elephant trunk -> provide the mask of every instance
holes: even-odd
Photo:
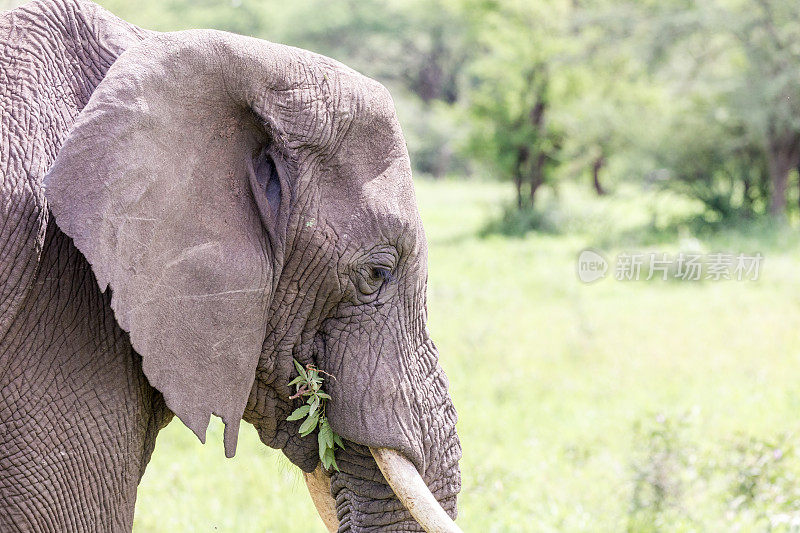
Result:
[[[415,376],[414,398],[415,428],[420,443],[416,454],[408,455],[405,450],[369,442],[356,443],[352,440],[345,440],[345,449],[337,451],[337,461],[340,471],[327,474],[319,467],[314,473],[306,475],[306,481],[321,517],[331,531],[356,532],[386,528],[406,531],[451,532],[460,531],[453,521],[457,513],[456,498],[460,488],[460,475],[458,464],[461,454],[461,448],[455,429],[456,417],[447,390],[447,382],[438,364],[432,364],[439,359],[435,346],[426,338],[414,352],[418,358],[429,362],[428,371]]]
[[[420,526],[428,533],[460,533],[461,530],[432,494],[412,463],[396,451],[383,448],[370,448],[370,452],[394,493]],[[320,465],[311,473],[303,474],[310,494],[324,525],[332,533],[338,531],[339,525],[336,509],[336,502],[331,494],[331,479]]]

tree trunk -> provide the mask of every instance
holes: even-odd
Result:
[[[786,209],[788,178],[790,171],[797,166],[800,161],[800,134],[791,133],[773,140],[769,144],[767,155],[771,186],[769,212],[772,217],[778,219],[784,219],[786,215]]]
[[[593,179],[593,184],[595,191],[598,196],[602,196],[606,194],[606,192],[601,185],[599,178],[600,170],[604,167],[605,163],[605,157],[601,155],[594,159],[592,167]]]
[[[771,189],[769,212],[773,218],[785,218],[786,193],[788,180],[788,174],[792,166],[785,157],[780,154],[770,154],[769,171],[770,171]]]
[[[743,186],[743,205],[744,213],[747,218],[750,218],[753,213],[753,201],[751,196],[752,184],[751,178],[749,174],[749,169],[744,168],[742,172],[743,176],[742,180]]]
[[[530,196],[529,203],[532,210],[534,206],[535,197],[535,194],[538,189],[542,183],[541,181],[531,181],[530,188]]]
[[[533,208],[534,206],[535,195],[538,189],[544,182],[544,166],[547,156],[543,151],[538,153],[535,164],[530,175],[530,184],[529,199],[530,207]]]
[[[517,195],[517,207],[520,211],[523,207],[523,199],[522,192],[523,180],[526,165],[530,157],[530,149],[526,146],[519,146],[517,150],[514,176]]]
[[[796,167],[796,168],[798,175],[798,209],[800,213],[800,161],[799,161]]]

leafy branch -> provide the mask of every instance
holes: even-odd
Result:
[[[319,427],[318,440],[319,456],[324,468],[339,470],[335,460],[334,452],[337,445],[343,449],[344,445],[341,437],[333,432],[326,416],[326,402],[332,398],[322,390],[324,378],[322,374],[334,377],[310,364],[303,367],[297,360],[293,360],[299,375],[290,382],[288,386],[296,386],[296,392],[289,399],[305,398],[305,404],[294,410],[286,420],[293,421],[305,418],[299,429],[300,436],[304,437],[312,433]]]

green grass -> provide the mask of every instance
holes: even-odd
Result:
[[[429,327],[440,351],[460,418],[458,427],[464,452],[459,524],[467,531],[678,531],[767,530],[800,515],[800,498],[795,498],[800,461],[792,452],[800,434],[800,270],[800,239],[794,230],[757,223],[711,232],[693,231],[689,220],[698,206],[671,195],[624,188],[612,197],[598,199],[575,187],[564,187],[558,198],[542,197],[542,213],[553,223],[550,232],[499,231],[496,222],[511,196],[508,185],[419,181],[418,198],[430,244]],[[139,492],[135,531],[323,531],[295,468],[259,443],[252,428],[243,426],[236,459],[224,460],[219,422],[212,425],[204,447],[177,420],[163,431]],[[623,250],[676,252],[685,249],[764,253],[762,278],[755,282],[619,282],[608,279],[587,286],[578,281],[575,258],[586,245],[601,248],[610,257]]]

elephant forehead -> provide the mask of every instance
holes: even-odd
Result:
[[[372,98],[363,105],[361,110],[337,140],[335,150],[331,153],[321,177],[321,185],[332,203],[351,204],[355,200],[374,211],[391,213],[400,218],[415,213],[416,207],[409,156],[400,126],[387,93],[385,98]]]
[[[343,152],[358,151],[363,159],[370,154],[389,150],[399,141],[403,144],[392,98],[383,85],[329,58],[297,49],[293,61],[283,64],[283,68],[295,71],[294,79],[303,81],[271,88],[276,98],[263,103],[269,108],[264,115],[275,117],[280,134],[288,146],[302,152],[311,152],[325,160],[329,164],[346,156]],[[382,149],[376,150],[376,145],[382,145]]]
[[[359,235],[366,241],[394,242],[402,236],[414,240],[421,231],[421,224],[417,207],[409,162],[403,144],[401,153],[395,146],[394,151],[368,154],[360,157],[356,152],[351,160],[338,165],[328,178],[323,181],[320,189],[325,217],[338,229],[354,236]]]
[[[378,83],[360,76],[372,84],[373,90],[351,95],[355,104],[347,117],[347,123],[341,122],[328,152],[320,158],[323,162],[317,174],[325,217],[335,225],[336,229],[352,236],[358,236],[366,243],[378,241],[396,241],[402,236],[415,242],[421,229],[414,191],[410,162],[404,138],[388,91]]]

